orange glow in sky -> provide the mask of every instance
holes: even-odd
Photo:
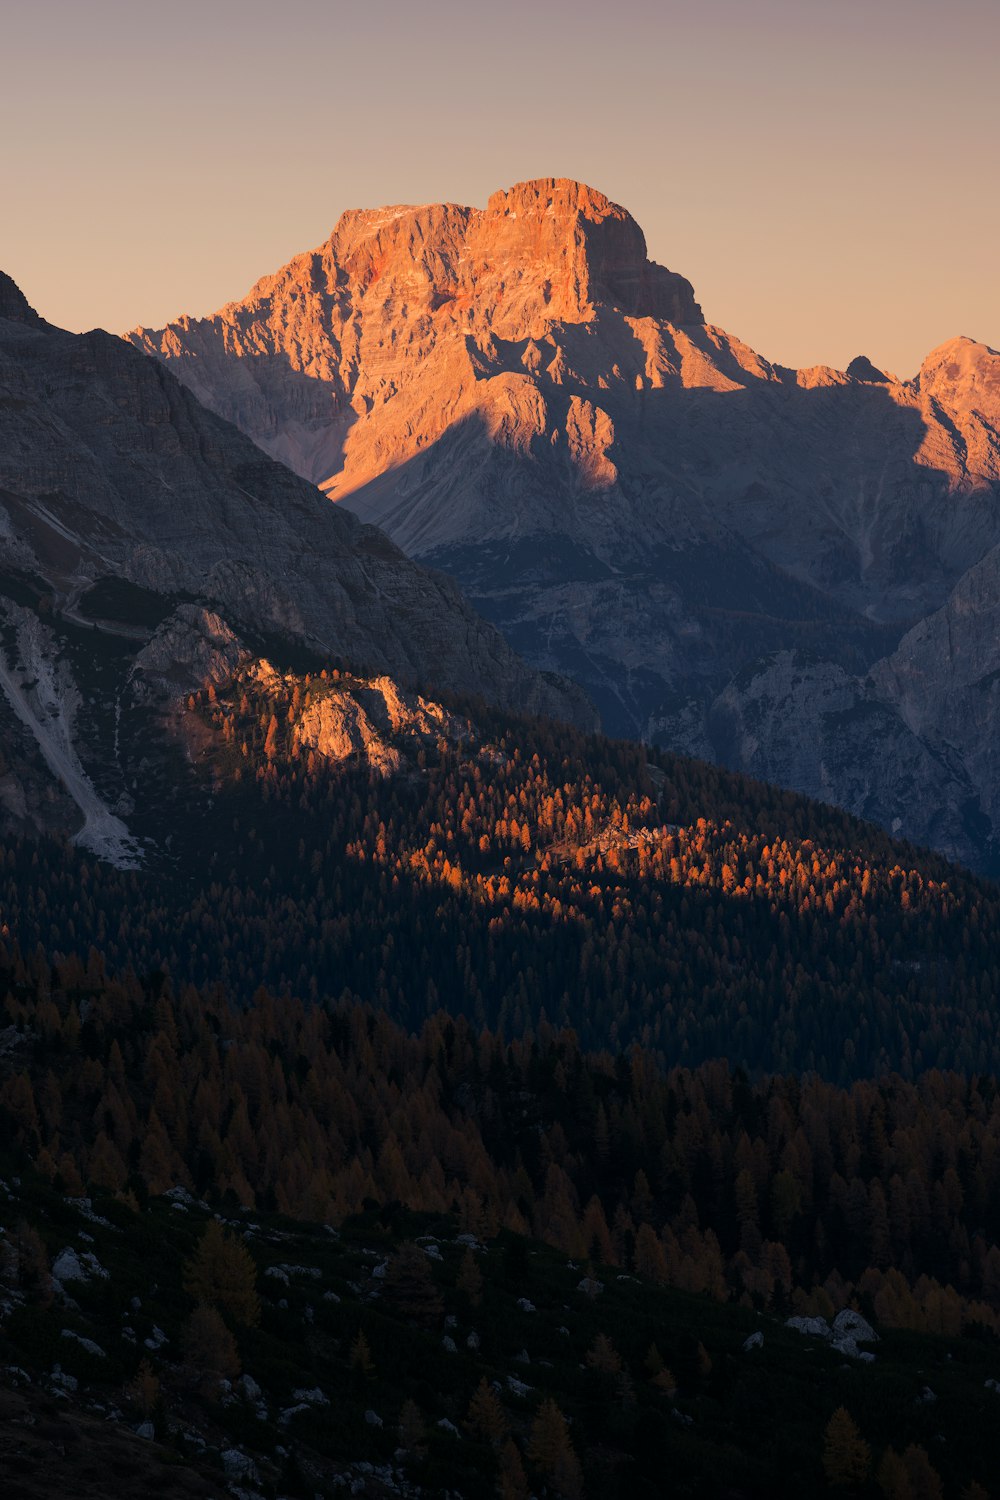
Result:
[[[582,178],[628,208],[644,228],[651,256],[691,279],[707,317],[782,364],[844,364],[859,351],[901,376],[911,375],[930,348],[960,333],[1000,346],[999,90],[1000,4],[993,0],[634,0],[513,0],[502,6],[469,0],[388,0],[379,8],[328,0],[175,0],[163,7],[132,0],[16,0],[4,17],[5,78],[0,98],[0,263],[49,320],[71,328],[157,326],[182,313],[203,314],[244,293],[257,278],[322,241],[344,208],[441,199],[483,205],[492,190],[544,174]]]

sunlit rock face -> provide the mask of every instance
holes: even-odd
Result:
[[[402,691],[391,678],[384,676],[373,679],[347,677],[333,684],[313,685],[310,702],[290,720],[289,749],[294,757],[314,756],[326,761],[361,763],[384,777],[397,773],[417,749],[442,742],[459,743],[473,739],[472,723],[416,693]],[[252,664],[248,677],[268,689],[281,686],[281,678],[269,662],[263,661]],[[285,679],[294,686],[295,677]]]
[[[625,210],[579,182],[542,178],[494,195],[484,209],[439,204],[346,213],[324,245],[296,259],[213,316],[127,336],[165,362],[204,402],[358,515],[383,527],[406,552],[451,573],[535,666],[575,676],[615,732],[652,736],[815,791],[978,863],[992,857],[992,795],[984,754],[947,742],[933,710],[949,668],[924,666],[917,690],[910,633],[939,610],[1000,541],[1000,355],[965,337],[934,350],[915,377],[902,380],[860,355],[847,370],[781,368],[704,319],[689,281],[649,260],[641,229]],[[868,754],[885,728],[826,729],[806,743],[782,713],[814,714],[801,687],[775,697],[773,656],[790,652],[842,675],[860,705],[875,700],[916,739],[909,780],[894,776],[891,756]],[[762,672],[768,683],[767,731],[737,734],[734,704]],[[979,585],[969,628],[990,660],[993,648]],[[908,707],[897,701],[901,671],[878,668],[906,645]],[[931,816],[926,804],[936,788],[953,814]],[[977,699],[975,736],[991,734]],[[914,727],[913,694],[930,695]]]
[[[625,211],[588,187],[563,180],[543,179],[494,195],[483,212],[448,204],[345,212],[326,244],[257,284],[243,302],[230,304],[212,319],[183,320],[158,333],[139,329],[129,337],[139,347],[175,363],[175,371],[205,402],[302,474],[341,498],[418,455],[463,420],[482,419],[487,434],[515,453],[529,454],[536,438],[551,439],[556,413],[539,393],[575,385],[600,390],[609,336],[619,342],[626,367],[610,378],[634,389],[645,363],[628,320],[656,318],[700,325],[701,314],[688,281],[648,261],[642,231]],[[564,326],[577,334],[572,349],[553,336]],[[614,329],[597,328],[615,306]],[[605,414],[602,447],[614,437]]]

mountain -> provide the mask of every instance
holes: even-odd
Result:
[[[143,783],[135,768],[155,750],[156,729],[151,707],[268,648],[350,660],[405,685],[432,681],[439,687],[593,723],[594,714],[577,689],[530,670],[464,600],[451,580],[410,562],[379,530],[328,504],[315,488],[266,456],[234,428],[203,408],[164,367],[103,332],[75,336],[50,326],[33,311],[10,278],[0,277],[0,684],[10,709],[1,737],[0,800],[8,824],[72,828],[91,847],[125,862],[139,857],[126,820]]]
[[[139,868],[103,868],[58,841],[25,836],[0,847],[0,908],[8,936],[31,954],[41,933],[62,952],[100,947],[109,971],[164,972],[174,985],[222,985],[236,1004],[249,1004],[260,988],[326,1005],[344,998],[366,1003],[410,1031],[439,1009],[515,1037],[549,1023],[573,1029],[582,1046],[616,1051],[641,1043],[654,1066],[694,1065],[722,1056],[753,1073],[812,1073],[844,1083],[893,1071],[912,1079],[931,1066],[993,1073],[1000,1067],[1000,1045],[993,1008],[984,997],[1000,936],[1000,897],[994,887],[843,813],[696,761],[459,699],[443,705],[343,668],[296,672],[248,656],[153,717],[135,708],[120,715],[129,793],[128,829],[145,855]]]
[[[843,1493],[828,1465],[829,1431],[850,1411],[880,1473],[914,1472],[914,1493],[977,1496],[976,1479],[997,1473],[996,1373],[1000,1312],[1000,1045],[994,1012],[1000,895],[994,886],[843,813],[703,763],[449,694],[446,703],[344,663],[268,661],[209,607],[108,577],[86,593],[91,612],[75,624],[24,574],[20,608],[57,646],[11,701],[37,705],[64,671],[83,683],[74,746],[110,745],[132,802],[103,860],[61,838],[0,834],[0,1464],[11,1496],[139,1494],[490,1496],[644,1497],[662,1494],[665,1465],[677,1495],[735,1500]],[[83,732],[105,706],[105,738]]]
[[[270,1496],[657,1496],[750,1500],[845,1490],[979,1497],[998,1462],[996,1353],[1000,1336],[1000,1042],[994,1014],[1000,922],[997,887],[838,809],[655,746],[598,735],[583,693],[524,665],[454,589],[204,407],[159,362],[118,340],[50,329],[3,280],[0,287],[0,805],[0,1467],[13,1500],[57,1493]],[[788,716],[817,701],[852,725],[874,781],[882,772],[859,695],[890,704],[917,748],[951,732],[954,776],[972,767],[989,708],[991,552],[976,554],[985,491],[955,488],[954,525],[935,542],[950,575],[914,625],[899,610],[914,577],[886,562],[871,612],[773,557],[713,499],[684,495],[644,557],[637,530],[660,492],[659,450],[638,418],[634,446],[615,435],[635,402],[671,393],[628,384],[627,338],[661,329],[688,362],[725,339],[706,327],[686,281],[647,262],[640,232],[623,211],[573,184],[516,189],[487,210],[394,211],[358,233],[352,263],[387,342],[381,388],[370,368],[342,448],[379,471],[348,499],[401,506],[410,473],[414,526],[502,598],[515,571],[525,607],[563,594],[619,644],[659,598],[678,680],[606,667],[624,706],[644,691],[678,736],[714,733],[751,755],[751,705],[773,705],[794,772],[817,737]],[[594,353],[598,402],[538,371],[549,318],[566,345]],[[862,359],[828,389],[865,412],[893,383]],[[757,396],[734,378],[688,414],[710,434]],[[961,346],[940,373],[985,411],[989,365]],[[474,378],[460,416],[443,406],[459,341],[432,333],[460,323]],[[374,419],[378,389],[386,411],[414,413],[397,456]],[[832,566],[833,530],[801,523],[815,568]],[[815,388],[766,371],[752,378],[805,404]],[[916,797],[933,799],[935,764],[912,761]],[[617,377],[601,374],[605,334],[622,339]],[[521,326],[535,328],[523,375],[511,365]],[[754,634],[778,645],[763,662],[740,655]],[[484,540],[462,540],[470,492]],[[490,329],[477,325],[481,285],[495,306]],[[429,283],[435,307],[405,337]],[[293,389],[278,359],[273,394]],[[419,422],[441,430],[422,452]],[[740,440],[752,459],[758,416]]]
[[[546,1494],[625,1500],[670,1493],[694,1500],[787,1500],[845,1492],[827,1461],[832,1418],[849,1410],[882,1477],[901,1463],[915,1484],[884,1493],[978,1497],[1000,1462],[997,1373],[1000,1329],[1000,1044],[994,1011],[1000,891],[837,811],[703,764],[502,710],[437,705],[340,668],[300,674],[251,660],[177,704],[172,731],[188,752],[135,811],[138,834],[160,816],[174,832],[138,869],[116,869],[59,839],[0,837],[0,1462],[13,1500],[112,1494],[430,1497]],[[362,755],[375,728],[383,755]]]
[[[345,213],[325,245],[294,260],[215,315],[126,336],[161,359],[209,406],[364,519],[382,526],[409,555],[447,571],[536,667],[573,676],[597,705],[610,732],[649,736],[827,798],[985,869],[996,865],[997,797],[990,762],[997,720],[990,674],[1000,670],[1000,643],[983,613],[1000,536],[1000,354],[963,337],[935,349],[912,380],[899,380],[860,355],[846,370],[782,368],[705,320],[689,281],[648,260],[642,231],[628,213],[588,186],[543,178],[494,195],[484,210],[440,204]],[[950,618],[964,620],[957,664],[947,658]],[[955,672],[967,697],[956,734]]]

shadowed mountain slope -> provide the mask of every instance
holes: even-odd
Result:
[[[542,178],[494,195],[484,210],[437,204],[345,213],[325,245],[294,260],[214,316],[127,335],[166,362],[206,403],[418,557],[449,571],[535,665],[570,674],[588,690],[610,731],[645,735],[724,760],[834,800],[980,865],[992,862],[994,795],[981,742],[993,730],[993,708],[975,714],[975,743],[951,743],[939,658],[920,668],[925,707],[918,727],[887,670],[870,671],[1000,543],[1000,355],[966,337],[935,349],[912,380],[899,380],[860,355],[845,374],[824,367],[795,371],[773,364],[704,319],[688,281],[648,260],[641,231],[625,210],[580,183]],[[792,687],[785,683],[751,734],[738,728],[760,695],[741,686],[773,672],[783,653],[822,664],[822,697],[793,705],[818,719],[833,675],[858,716],[876,704],[880,740],[825,722],[813,742],[829,751],[790,756]],[[891,755],[876,754],[886,732],[920,773],[900,780]],[[976,655],[1000,671],[1000,646],[972,620]]]
[[[74,828],[90,847],[121,861],[136,857],[124,819],[142,783],[126,767],[125,745],[154,688],[181,693],[264,647],[356,662],[405,684],[425,683],[592,724],[596,715],[575,686],[542,676],[519,660],[496,629],[478,617],[449,578],[411,562],[382,532],[328,503],[314,487],[268,457],[236,429],[204,408],[164,367],[99,330],[79,337],[52,327],[32,310],[12,281],[0,275],[0,687],[7,711],[0,739],[0,816],[18,826]],[[150,726],[131,748],[141,763]]]

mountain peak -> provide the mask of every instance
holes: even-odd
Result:
[[[178,373],[207,405],[254,436],[275,457],[342,497],[361,483],[408,460],[458,422],[475,418],[528,444],[550,423],[540,386],[626,384],[633,392],[661,379],[682,328],[700,338],[705,322],[690,281],[648,258],[644,234],[632,215],[601,192],[573,179],[550,177],[521,182],[490,196],[486,208],[440,203],[349,210],[342,214],[327,241],[258,281],[247,296],[206,319],[179,319],[164,330],[135,329],[125,336],[142,351],[172,361],[183,352],[206,357],[179,361]],[[242,378],[233,385],[226,368],[230,358],[246,359]],[[606,421],[588,408],[584,426],[605,431]],[[682,339],[699,369],[712,359]],[[391,409],[391,436],[381,423]]]
[[[1000,352],[967,336],[960,335],[945,342],[930,352],[922,363],[918,378],[920,392],[926,396],[932,396],[947,406],[974,409],[993,424],[994,429],[1000,428]]]
[[[529,212],[576,213],[597,221],[611,216],[630,220],[628,213],[597,190],[575,179],[544,177],[520,182],[507,189],[498,190],[491,195],[488,201],[486,212],[511,214],[521,211]]]
[[[1000,359],[1000,353],[986,344],[965,335],[958,335],[937,346],[928,353],[922,364],[920,373],[949,366],[955,366],[954,375],[960,370],[984,365],[989,366]]]
[[[601,192],[574,179],[540,178],[521,182],[490,196],[485,212],[479,216],[479,230],[490,258],[538,263],[550,282],[559,318],[576,322],[595,302],[611,303],[627,316],[654,318],[677,325],[705,322],[689,281],[648,259],[644,234],[632,215]]]
[[[626,316],[650,317],[677,325],[705,322],[689,281],[648,259],[645,237],[634,217],[600,191],[573,179],[548,177],[525,181],[491,195],[484,210],[453,204],[396,205],[344,211],[320,255],[328,262],[327,282],[365,292],[377,282],[380,297],[397,295],[409,308],[428,301],[434,310],[448,302],[462,307],[472,302],[502,337],[540,337],[552,323],[590,321],[598,304],[610,305]],[[276,278],[266,278],[257,289],[271,290]],[[301,256],[278,277],[300,266]]]
[[[946,340],[929,352],[924,363],[935,360],[949,353],[954,353],[965,350],[977,349],[984,350],[992,355],[998,353],[981,342],[967,335],[957,335]]]
[[[23,323],[34,326],[40,325],[42,320],[12,278],[0,271],[0,318],[10,321]]]
[[[865,355],[860,355],[853,358],[846,368],[846,374],[858,381],[871,384],[889,384],[889,377],[882,371]]]

